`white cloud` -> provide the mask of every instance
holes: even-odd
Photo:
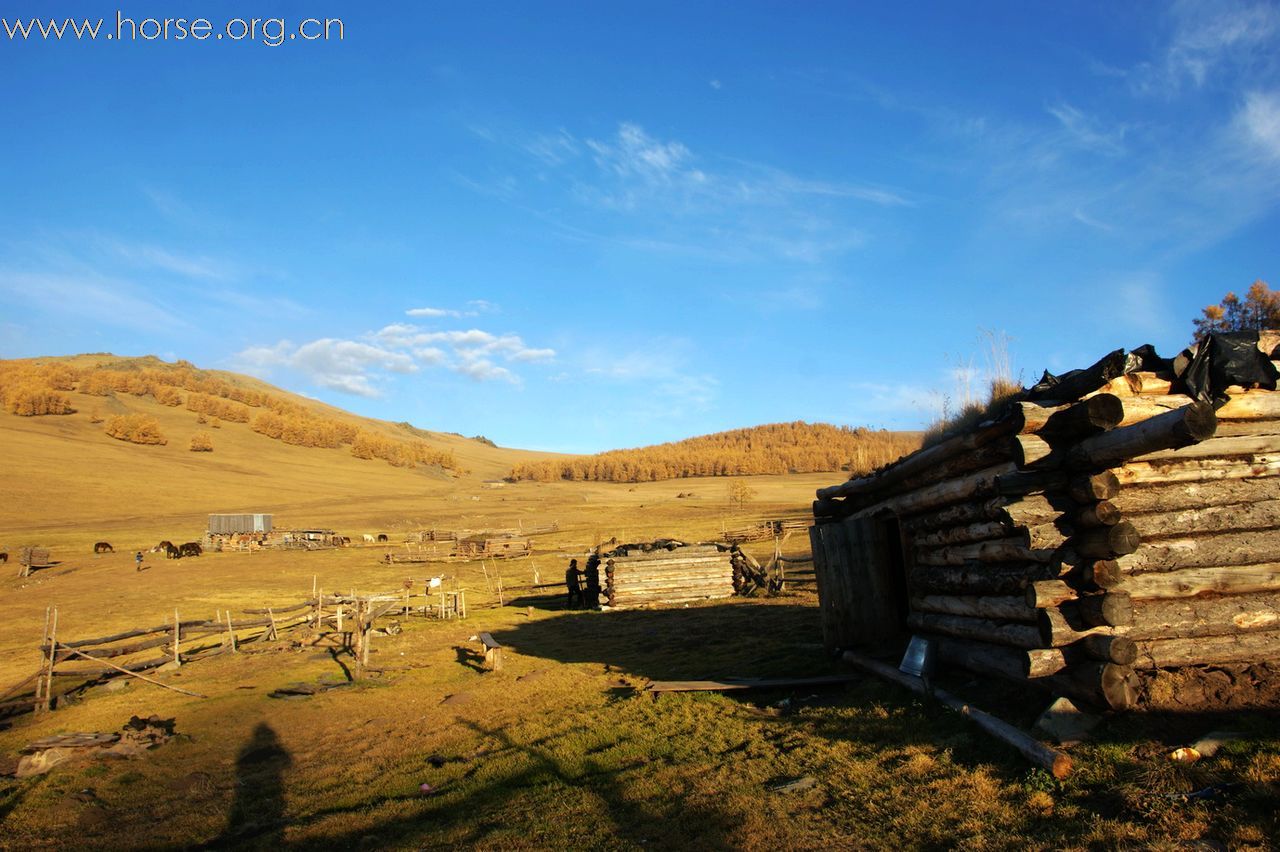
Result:
[[[422,307],[409,309],[405,312],[407,316],[418,318],[461,318],[477,316],[482,313],[496,312],[496,306],[483,299],[467,301],[467,310],[432,307]]]
[[[1280,160],[1280,92],[1251,92],[1246,96],[1244,105],[1237,115],[1237,121],[1250,143],[1269,158]]]
[[[256,346],[245,349],[235,357],[241,365],[261,371],[282,367],[297,371],[319,386],[359,396],[376,397],[382,395],[375,384],[375,376],[382,371],[403,374],[416,372],[419,368],[411,356],[355,341],[324,338],[299,346],[284,340],[272,346]]]
[[[325,338],[300,345],[288,341],[246,348],[236,356],[236,362],[249,372],[267,372],[276,368],[286,368],[302,374],[316,385],[347,393],[370,397],[379,396],[387,374],[414,374],[425,368],[445,369],[477,381],[502,381],[518,385],[521,379],[514,371],[497,362],[528,363],[552,361],[556,354],[553,349],[529,347],[520,336],[512,334],[497,335],[480,329],[431,331],[407,323],[394,323],[367,335],[364,341]]]

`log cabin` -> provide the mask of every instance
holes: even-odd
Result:
[[[1275,334],[1215,335],[1174,359],[1161,359],[1151,347],[1112,352],[1087,369],[1045,379],[991,410],[990,416],[873,473],[818,490],[811,536],[825,642],[830,650],[863,648],[898,653],[912,635],[933,640],[937,663],[1028,684],[1091,707],[1111,710],[1204,711],[1280,706],[1280,393],[1276,393]]]

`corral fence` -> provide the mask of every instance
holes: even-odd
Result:
[[[337,652],[348,652],[355,661],[357,677],[369,670],[369,656],[372,636],[399,633],[398,623],[378,627],[377,620],[394,616],[465,617],[465,590],[446,591],[429,581],[408,580],[402,590],[369,594],[327,594],[315,587],[311,597],[292,604],[246,609],[236,613],[218,610],[213,618],[183,620],[177,610],[163,624],[138,628],[96,638],[62,640],[57,606],[48,608],[40,649],[41,661],[39,671],[0,694],[0,717],[31,711],[42,713],[56,708],[59,698],[118,677],[131,677],[184,694],[205,697],[196,693],[154,680],[142,673],[166,667],[174,668],[216,656],[280,649],[262,646],[285,639],[312,646],[327,642]],[[424,590],[414,594],[414,586]]]

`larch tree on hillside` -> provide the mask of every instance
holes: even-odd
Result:
[[[1203,341],[1209,333],[1270,329],[1280,328],[1280,292],[1274,291],[1263,281],[1259,279],[1252,283],[1243,300],[1231,291],[1216,305],[1210,305],[1203,308],[1201,317],[1193,320],[1196,342]]]

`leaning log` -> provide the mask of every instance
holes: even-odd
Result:
[[[818,499],[858,496],[887,492],[908,478],[928,471],[945,460],[970,452],[1012,432],[1019,425],[1011,421],[985,425],[974,431],[949,439],[917,452],[886,468],[871,475],[849,480],[838,485],[818,489],[817,494]]]
[[[1067,455],[1067,464],[1080,468],[1105,469],[1142,455],[1197,443],[1212,436],[1216,428],[1216,417],[1213,407],[1205,403],[1194,403],[1183,408],[1165,413],[1133,425],[1119,428],[1084,440],[1072,448]]]
[[[900,515],[912,514],[977,497],[994,496],[997,492],[997,481],[1001,475],[1015,472],[1016,468],[1011,461],[987,468],[960,478],[892,497],[864,507],[852,517],[870,516],[879,512],[890,512]]]
[[[1010,725],[963,702],[941,689],[927,687],[921,679],[906,675],[889,666],[857,653],[846,651],[843,656],[846,661],[860,668],[904,687],[918,694],[929,695],[978,724],[983,730],[1012,746],[1035,764],[1046,769],[1056,778],[1062,779],[1068,776],[1071,770],[1071,759],[1066,755],[1051,749]]]

